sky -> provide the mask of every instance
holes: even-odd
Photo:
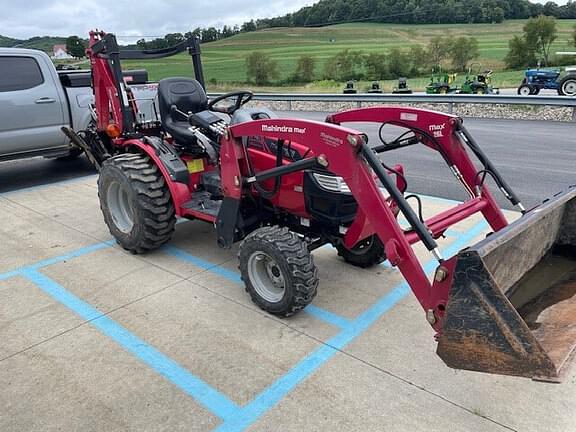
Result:
[[[96,27],[107,32],[116,33],[122,42],[133,42],[143,36],[161,36],[173,32],[185,32],[197,27],[205,27],[241,24],[252,19],[277,16],[295,11],[306,5],[314,4],[314,0],[163,0],[115,0],[114,2],[93,0],[51,0],[0,0],[0,34],[19,39],[26,39],[33,36],[62,36],[77,35],[87,38],[88,31]],[[557,4],[565,4],[569,0],[558,0]],[[535,0],[540,3],[544,3],[548,0]]]
[[[42,35],[59,36],[79,35],[86,38],[89,30],[96,27],[107,32],[116,33],[121,40],[133,42],[137,39],[126,36],[161,36],[173,32],[185,32],[193,28],[241,24],[252,19],[277,16],[295,11],[306,5],[313,4],[314,0],[152,0],[117,0],[113,1],[83,0],[51,0],[0,0],[0,35],[21,39]]]

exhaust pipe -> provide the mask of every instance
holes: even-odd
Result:
[[[448,366],[461,369],[527,377],[539,380],[558,382],[575,354],[576,342],[576,184],[527,213],[517,221],[457,255],[450,293],[441,331],[438,337],[438,354]]]

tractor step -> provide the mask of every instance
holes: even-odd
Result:
[[[193,216],[203,219],[211,221],[217,217],[222,203],[222,200],[213,200],[211,194],[205,191],[201,191],[192,194],[191,199],[182,206],[185,211]],[[202,215],[206,216],[208,217],[202,217]]]

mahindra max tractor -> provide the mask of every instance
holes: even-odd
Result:
[[[92,68],[97,120],[94,137],[65,130],[69,137],[86,151],[99,168],[98,193],[105,222],[120,246],[133,253],[144,253],[161,247],[172,237],[177,217],[207,222],[215,227],[215,242],[224,249],[238,242],[240,274],[253,301],[267,312],[286,318],[307,306],[316,295],[319,279],[311,251],[330,243],[349,264],[366,267],[387,260],[403,274],[423,309],[423,316],[436,333],[437,352],[447,365],[456,368],[558,381],[574,351],[576,339],[576,187],[570,187],[528,212],[457,116],[412,108],[380,107],[353,110],[330,115],[325,122],[281,119],[265,108],[245,108],[253,94],[243,91],[208,99],[204,90],[198,43],[194,39],[166,51],[121,52],[112,33],[91,32],[88,53]],[[416,146],[440,155],[469,196],[464,202],[425,220],[408,202],[406,176],[401,166],[389,166],[384,163],[389,152]],[[128,85],[122,79],[120,61],[124,58],[159,58],[185,49],[191,53],[197,78],[166,78],[158,83],[158,119],[143,120]],[[484,240],[448,258],[442,255],[436,241],[452,226],[478,213],[487,221],[493,232]],[[344,126],[349,123],[370,122],[403,130],[396,138],[370,143],[366,134]],[[524,215],[509,225],[489,189],[487,177]],[[412,249],[421,242],[438,263],[430,278]],[[410,224],[406,229],[397,222],[400,214]]]

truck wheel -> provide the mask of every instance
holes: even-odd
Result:
[[[286,228],[274,227],[264,227],[254,231],[242,241],[238,255],[241,277],[254,303],[264,310],[274,315],[285,317],[293,315],[308,305],[316,295],[318,283],[317,269],[306,244],[297,235]]]
[[[98,181],[98,193],[102,212],[106,223],[112,235],[121,246],[132,253],[142,253],[156,249],[171,239],[176,220],[175,211],[169,189],[164,178],[155,164],[146,156],[138,154],[120,154],[109,159],[103,164]]]
[[[524,84],[520,86],[517,91],[518,95],[527,96],[531,95],[533,92],[533,87],[527,84]]]
[[[576,76],[566,76],[561,80],[558,93],[563,96],[576,96]]]
[[[348,263],[354,266],[366,268],[379,264],[386,260],[386,256],[384,247],[378,236],[375,234],[360,242],[351,249],[346,248],[342,243],[336,246],[339,255]]]

